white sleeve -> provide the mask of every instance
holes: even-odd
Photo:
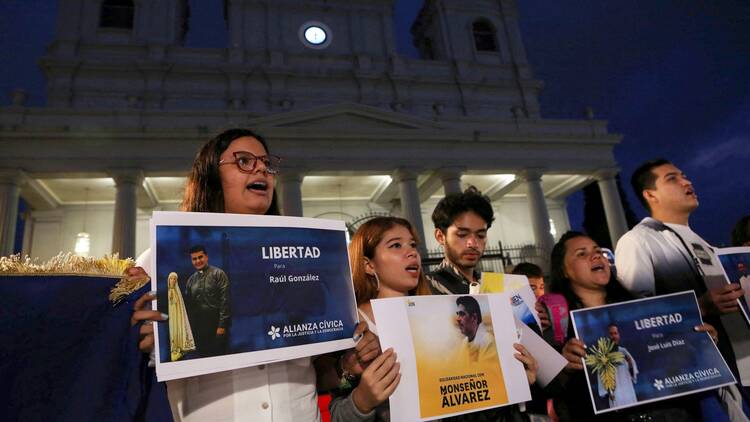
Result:
[[[620,238],[616,246],[615,257],[615,262],[618,278],[624,287],[633,294],[640,297],[647,296],[653,296],[655,293],[655,283],[653,265],[650,254],[650,249],[647,244],[646,239],[639,238],[638,234],[631,231]]]

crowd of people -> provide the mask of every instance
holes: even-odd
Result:
[[[356,347],[344,352],[168,381],[166,388],[175,421],[320,421],[317,392],[332,392],[331,421],[390,421],[388,401],[401,380],[399,358],[392,349],[381,350],[371,299],[434,294],[469,294],[482,279],[478,268],[495,215],[489,199],[473,187],[441,199],[432,215],[435,238],[444,250],[444,259],[434,271],[426,273],[419,252],[419,239],[411,223],[400,217],[380,217],[367,221],[353,234],[349,256],[360,322],[355,331]],[[537,298],[547,292],[562,295],[571,311],[640,298],[688,290],[695,291],[705,323],[694,329],[706,332],[714,339],[737,379],[750,378],[750,363],[736,357],[750,355],[750,331],[739,313],[737,301],[745,293],[739,284],[713,281],[723,273],[713,248],[688,226],[689,215],[699,206],[693,185],[676,165],[666,160],[644,162],[632,176],[633,190],[651,214],[618,241],[616,249],[616,276],[598,244],[583,232],[565,232],[552,249],[547,287],[541,268],[529,263],[515,265],[514,273],[526,275]],[[581,421],[602,419],[632,421],[638,420],[681,421],[701,420],[700,398],[714,394],[729,420],[747,420],[742,406],[747,406],[744,389],[735,386],[629,408],[597,417],[590,402],[581,359],[587,351],[570,327],[561,342],[550,340],[568,361],[567,367],[544,388],[535,385],[538,362],[527,349],[515,343],[515,358],[523,364],[533,396],[532,402],[471,413],[446,419],[458,421],[521,421],[526,420]],[[280,215],[275,190],[278,163],[261,136],[247,129],[230,129],[209,140],[197,154],[187,182],[182,210],[192,212]],[[146,356],[154,350],[153,323],[165,322],[167,316],[151,309],[154,292],[137,299],[131,323],[140,326],[140,349]],[[471,311],[471,303],[458,303],[457,324],[467,330],[465,342],[480,341],[477,333],[481,315]],[[223,324],[214,320],[194,338],[199,348],[226,333]],[[750,218],[741,219],[731,236],[737,245],[750,245]],[[138,259],[140,266],[130,269],[131,277],[153,274],[148,251]],[[630,357],[619,382],[632,383],[638,373],[637,362]],[[550,318],[544,305],[536,303],[543,328],[550,330]],[[602,396],[614,403],[625,401],[628,389],[625,385],[616,396]],[[617,326],[609,327],[610,340],[619,344],[620,334]],[[221,314],[229,315],[225,304]]]

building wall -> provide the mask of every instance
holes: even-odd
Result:
[[[25,229],[31,231],[31,240],[30,249],[24,252],[35,258],[46,260],[62,252],[73,251],[77,233],[83,230],[84,219],[86,223],[85,229],[91,235],[91,245],[90,256],[99,257],[111,253],[114,212],[114,206],[109,204],[87,206],[85,210],[82,205],[62,206],[52,211],[35,211],[31,213],[32,223]],[[493,203],[496,219],[488,234],[488,247],[496,247],[501,240],[506,247],[534,243],[528,208],[525,198],[507,198]],[[391,210],[366,200],[346,200],[342,201],[303,201],[304,217],[315,217],[347,221],[371,213],[398,213],[398,206]],[[136,242],[136,257],[149,247],[149,221],[152,210],[139,210],[137,217]],[[438,249],[439,245],[434,238],[431,217],[432,212],[440,198],[430,198],[422,204],[422,217],[424,225],[425,240],[428,251]],[[548,200],[549,213],[557,230],[557,238],[569,228],[569,222],[564,202]],[[169,204],[159,208],[164,211],[177,210],[178,204]]]

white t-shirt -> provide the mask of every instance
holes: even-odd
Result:
[[[707,288],[713,288],[727,283],[719,260],[714,251],[707,242],[691,230],[689,226],[676,224],[664,224],[674,231],[665,230],[659,231],[648,228],[644,223],[648,223],[649,217],[619,239],[615,253],[617,273],[622,283],[632,294],[649,296],[656,293],[654,270],[656,266],[665,267],[678,266],[695,257],[700,268]],[[750,385],[750,331],[740,311],[721,315],[721,321],[731,341],[741,379],[742,385]],[[690,255],[684,249],[683,241],[690,250]]]
[[[697,259],[697,263],[702,270],[705,276],[720,276],[723,280],[724,276],[720,261],[711,247],[688,226],[679,224],[665,223],[666,226],[677,232],[689,248],[693,256]]]
[[[303,358],[283,362],[169,381],[167,383],[168,396],[175,422],[221,421],[276,422],[319,422],[321,419],[317,403],[316,377],[311,358]],[[150,250],[146,250],[137,260],[137,265],[142,266],[148,274],[152,274]]]

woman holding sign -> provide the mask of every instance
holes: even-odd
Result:
[[[601,249],[594,240],[582,233],[570,231],[564,234],[553,248],[551,256],[551,274],[550,291],[564,296],[571,310],[584,309],[633,299],[629,292],[617,281]],[[642,420],[691,421],[701,413],[696,400],[680,398],[629,408],[622,411],[595,416],[587,387],[582,360],[586,355],[586,346],[578,339],[573,337],[572,324],[562,354],[569,362],[567,368],[557,379],[556,391],[548,391],[554,398],[554,407],[560,421],[615,420]],[[622,404],[635,399],[633,385],[638,374],[637,363],[622,347],[626,365],[621,366],[622,374],[617,381],[619,388],[614,390],[616,396],[609,397],[600,389],[605,399]],[[608,331],[610,340],[616,344],[620,342],[619,329],[615,324],[609,324]],[[699,331],[708,331],[715,340],[716,332],[709,324],[695,328]]]
[[[194,377],[168,381],[167,386],[173,416],[176,421],[262,421],[321,421],[317,405],[316,376],[310,357],[294,360]],[[230,129],[209,140],[196,155],[186,186],[182,207],[182,211],[266,215],[280,215],[275,193],[276,175],[279,171],[279,158],[270,154],[263,138],[247,129]],[[165,316],[151,310],[148,303],[156,297],[147,293],[135,303],[132,324],[142,323],[140,349],[145,352],[152,352],[154,347],[153,327],[147,322],[164,320]],[[148,251],[137,260],[143,266],[150,262]],[[147,266],[145,273],[153,272]]]
[[[405,219],[394,217],[379,217],[368,221],[357,230],[350,245],[350,262],[360,317],[367,322],[370,331],[377,334],[370,300],[378,298],[400,297],[414,295],[427,295],[431,293],[421,265],[421,259],[417,249],[418,238],[411,224]],[[389,348],[365,368],[351,365],[346,353],[342,360],[344,374],[352,374],[353,388],[343,389],[331,404],[331,416],[333,422],[354,421],[390,421],[387,398],[394,392],[400,380],[399,365],[394,352]],[[530,384],[534,382],[536,375],[536,360],[520,345],[516,345],[518,352],[515,357],[525,365]],[[460,418],[472,417],[465,415]]]

